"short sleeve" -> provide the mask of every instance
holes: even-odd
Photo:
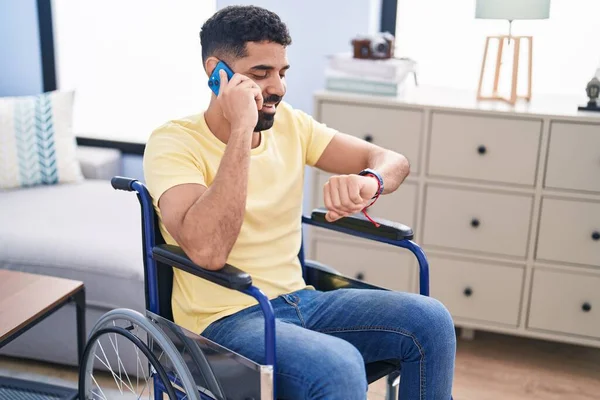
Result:
[[[174,125],[166,125],[153,132],[146,145],[143,161],[143,167],[145,182],[156,207],[161,196],[169,189],[177,185],[193,183],[206,186],[206,173],[204,165],[195,158],[190,149],[193,148],[188,135],[182,128]]]
[[[296,110],[297,118],[301,119],[303,142],[305,149],[305,163],[310,166],[315,166],[322,154],[338,131],[324,124],[317,121],[309,115],[299,110]]]

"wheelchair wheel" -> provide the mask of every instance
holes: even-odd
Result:
[[[115,309],[102,316],[92,330],[80,364],[79,379],[79,400],[112,399],[139,399],[200,400],[199,392],[187,366],[173,344],[156,325],[145,316],[135,311],[126,309]]]

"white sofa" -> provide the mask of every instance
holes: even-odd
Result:
[[[0,191],[0,268],[63,277],[83,281],[86,288],[86,318],[88,332],[99,317],[113,308],[125,307],[140,311],[145,309],[141,236],[140,206],[134,194],[115,190],[111,187],[110,178],[121,173],[121,153],[112,149],[88,148],[79,146],[78,155],[86,180],[77,184],[66,184]],[[76,324],[74,305],[67,305],[3,348],[0,354],[47,361],[69,365],[77,365]]]

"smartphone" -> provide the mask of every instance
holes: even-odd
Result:
[[[219,93],[220,83],[220,78],[219,71],[224,69],[226,73],[229,81],[233,76],[234,74],[232,70],[228,67],[226,63],[222,61],[219,61],[210,76],[208,81],[208,85],[210,89],[214,92],[217,97]]]

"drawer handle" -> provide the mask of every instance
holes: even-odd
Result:
[[[364,136],[364,140],[370,143],[373,142],[373,136],[371,134],[367,134]]]
[[[468,288],[465,288],[463,292],[466,297],[470,297],[471,296],[473,292],[471,288],[470,287],[466,287]]]
[[[474,217],[471,221],[471,226],[475,228],[479,227],[480,223],[479,219],[475,218]]]
[[[365,277],[363,273],[361,272],[360,272],[356,274],[355,277],[358,280],[363,281]]]
[[[477,150],[480,155],[484,155],[487,151],[486,147],[484,145],[480,145]]]
[[[587,302],[585,302],[582,306],[582,310],[585,312],[587,312],[591,311],[591,304]]]
[[[593,232],[591,236],[594,241],[596,241],[600,240],[600,232],[596,231],[594,232]]]

